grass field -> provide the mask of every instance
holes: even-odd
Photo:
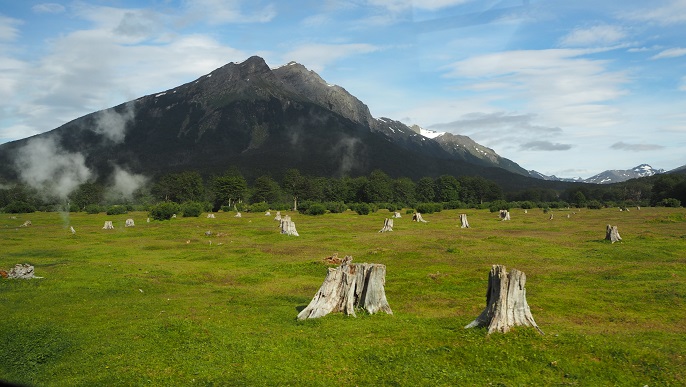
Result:
[[[351,212],[311,216],[290,213],[301,237],[280,236],[274,216],[244,213],[239,219],[228,213],[218,213],[216,218],[184,218],[146,223],[146,212],[116,216],[48,213],[23,214],[14,219],[5,213],[0,220],[0,269],[8,270],[17,263],[31,263],[40,279],[0,281],[0,380],[29,385],[349,385],[468,386],[473,385],[686,386],[686,209],[646,208],[623,213],[616,209],[555,211],[553,221],[540,210],[512,210],[512,221],[501,221],[487,210],[452,210],[423,216],[429,223],[411,223],[411,214],[395,220],[394,232],[378,233],[389,214],[385,209],[364,217]],[[321,260],[334,253],[354,256],[354,261],[386,264],[386,295],[394,315],[358,313],[357,318],[334,314],[316,320],[296,321],[297,312],[307,305],[325,278],[328,266]],[[527,300],[543,336],[530,327],[488,336],[485,329],[464,329],[484,308],[488,274],[493,263],[519,269],[527,274]],[[614,244],[604,241],[606,224],[617,225],[624,241]],[[471,229],[460,229],[458,219],[459,212],[467,213]],[[114,221],[115,230],[102,230],[105,219]],[[126,218],[134,218],[137,226],[124,228]],[[18,227],[27,219],[33,226]]]

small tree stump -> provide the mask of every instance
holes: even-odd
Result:
[[[72,227],[74,226],[70,226],[70,230],[72,234],[75,234],[76,232],[74,228]]]
[[[528,210],[526,208],[524,211],[525,214],[528,214]]]
[[[372,315],[381,310],[392,315],[392,310],[388,304],[384,290],[386,267],[382,264],[365,263],[359,264],[351,264],[352,256],[346,256],[339,267],[329,268],[326,278],[308,306],[299,313],[297,317],[300,320],[322,317],[333,312],[343,312],[348,315],[352,315],[356,317],[355,308],[362,308]]]
[[[103,229],[114,229],[114,227],[112,223],[112,221],[105,221]]]
[[[622,239],[619,234],[617,226],[612,226],[608,224],[606,227],[606,235],[605,240],[610,240],[612,244],[618,241],[621,241]]]
[[[146,221],[148,223],[150,223],[150,218],[148,217]]]
[[[419,222],[428,223],[422,217],[421,213],[417,212],[416,211],[413,215],[412,221]]]
[[[130,218],[125,221],[125,227],[134,227],[135,225],[134,220]]]
[[[384,221],[384,225],[382,229],[378,232],[382,232],[393,231],[392,229],[393,225],[393,219],[387,218]]]
[[[551,212],[549,219],[549,220],[553,220],[554,218],[553,212],[552,214]]]
[[[284,216],[281,221],[280,226],[281,230],[281,234],[285,234],[291,236],[299,236],[299,235],[295,227],[295,225],[293,221],[292,223],[290,216]]]
[[[508,275],[505,266],[500,265],[493,265],[490,271],[486,300],[487,306],[477,318],[464,328],[488,326],[488,334],[495,332],[507,333],[513,326],[533,326],[543,335],[542,331],[536,324],[531,314],[526,298],[526,292],[525,288],[526,276],[523,272],[513,268]]]
[[[282,219],[282,217],[280,211],[277,211],[276,215],[274,219],[274,220],[279,221],[283,220]]]
[[[7,278],[16,279],[25,279],[40,278],[44,277],[36,277],[34,274],[34,266],[27,264],[16,264],[14,268],[10,269],[7,275]]]
[[[238,211],[234,217],[239,218],[243,217],[241,216],[243,215],[239,212]]]
[[[25,221],[22,225],[19,226],[22,227],[27,227],[32,225],[32,222],[29,220]]]
[[[510,214],[508,210],[500,210],[499,215],[501,221],[510,220]]]
[[[461,228],[470,228],[467,218],[467,215],[463,213],[459,215],[459,219],[461,224]]]
[[[394,218],[401,218],[401,214],[398,212],[394,212],[393,216],[391,217]]]
[[[266,211],[265,214],[265,216],[271,216],[271,212],[270,211]]]
[[[210,219],[216,219],[216,217],[214,213],[208,213],[207,218]]]

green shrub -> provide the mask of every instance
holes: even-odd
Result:
[[[85,207],[85,212],[89,214],[96,214],[100,213],[102,209],[101,208],[99,205],[95,204],[90,204]]]
[[[520,203],[520,208],[525,209],[531,209],[535,206],[533,202],[529,201],[524,201]]]
[[[488,207],[490,212],[498,212],[501,210],[507,210],[509,211],[511,207],[509,203],[507,201],[503,200],[498,200],[491,202]]]
[[[268,211],[270,209],[270,205],[266,202],[262,201],[264,202],[254,203],[250,205],[249,210],[251,212],[257,213],[264,212]]]
[[[149,214],[153,219],[158,220],[167,220],[171,219],[173,215],[179,212],[180,207],[177,203],[171,202],[164,202],[156,205],[152,207]]]
[[[185,202],[181,207],[182,217],[199,217],[203,211],[204,207],[203,203],[195,202]]]
[[[6,207],[5,205],[4,211],[8,213],[31,213],[36,211],[36,208],[32,204],[22,201],[11,201]]]
[[[347,205],[343,202],[329,202],[325,203],[325,206],[328,211],[332,213],[341,213],[346,211],[347,209]]]
[[[586,206],[590,209],[600,209],[604,206],[597,200],[591,200],[589,201],[588,201]]]
[[[677,199],[673,198],[666,198],[657,203],[658,206],[667,207],[679,207],[681,206],[681,202]]]
[[[128,212],[126,206],[118,205],[114,205],[107,208],[106,213],[108,215],[118,215],[125,214]]]
[[[415,207],[416,212],[418,212],[424,214],[431,214],[437,212],[441,212],[443,208],[442,203],[418,203]]]
[[[325,206],[323,204],[319,203],[314,203],[308,208],[307,213],[309,215],[321,215],[325,214],[327,210]]]
[[[368,215],[370,212],[370,206],[366,203],[357,203],[350,207],[354,207],[354,211],[359,215]]]

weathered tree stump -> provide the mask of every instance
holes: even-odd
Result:
[[[25,221],[22,225],[19,226],[22,227],[27,227],[32,225],[32,222],[29,220]]]
[[[243,215],[239,212],[238,211],[234,217],[239,218],[243,217],[241,216]]]
[[[501,221],[510,220],[510,214],[508,210],[500,210],[499,215]]]
[[[281,221],[280,226],[281,230],[281,234],[285,234],[291,236],[299,236],[299,235],[296,229],[294,222],[292,222],[290,216],[284,216]]]
[[[125,227],[134,227],[135,225],[134,220],[130,218],[128,219],[126,219],[125,223]]]
[[[549,219],[549,220],[553,220],[554,218],[553,212],[552,214],[551,212]]]
[[[528,210],[526,208],[524,211],[525,214],[528,214]]]
[[[70,230],[73,235],[76,233],[75,228],[74,230],[73,226],[70,226]]]
[[[103,229],[114,229],[114,227],[112,223],[112,221],[105,221]]]
[[[150,223],[150,218],[148,217],[146,221],[148,223]]]
[[[459,219],[461,224],[461,228],[470,228],[467,218],[467,215],[463,213],[459,215]]]
[[[214,213],[208,213],[207,216],[208,219],[216,219],[216,217]]]
[[[385,282],[386,267],[382,264],[365,263],[359,264],[351,264],[352,256],[346,256],[339,267],[329,268],[326,278],[308,306],[299,313],[297,317],[300,320],[322,317],[333,312],[343,312],[348,315],[352,315],[356,317],[355,308],[362,308],[371,314],[382,311],[392,315],[392,311],[386,299],[384,286]]]
[[[265,214],[265,216],[271,216],[271,212],[270,211],[266,211]]]
[[[279,221],[283,220],[282,219],[282,217],[280,211],[277,211],[276,215],[274,219],[274,220]]]
[[[16,279],[25,279],[40,278],[44,277],[38,277],[34,275],[34,266],[27,264],[16,264],[14,268],[10,269],[7,275],[7,278]]]
[[[515,268],[508,274],[504,265],[493,265],[490,271],[486,300],[487,306],[477,318],[464,328],[481,327],[488,327],[488,334],[495,332],[507,333],[513,326],[533,326],[543,335],[543,331],[536,325],[527,302],[525,285],[526,275]]]
[[[622,239],[619,234],[617,226],[612,226],[608,224],[606,227],[606,235],[605,240],[610,240],[612,244],[618,241],[621,241]]]
[[[401,218],[401,214],[398,212],[394,212],[393,216],[391,217],[394,218]]]
[[[393,231],[392,229],[393,225],[393,219],[389,218],[386,218],[384,221],[384,225],[382,229],[378,232],[382,232]]]
[[[416,211],[413,215],[412,221],[419,222],[428,223],[422,217],[421,213],[417,212]]]

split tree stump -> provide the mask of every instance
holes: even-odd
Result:
[[[14,268],[10,269],[7,274],[7,278],[14,279],[25,279],[40,278],[44,278],[35,276],[34,270],[34,266],[27,264],[16,264]]]
[[[413,215],[412,221],[419,222],[428,223],[422,217],[421,213],[417,212],[416,211]]]
[[[461,228],[470,228],[467,218],[467,215],[465,214],[460,214],[459,217]]]
[[[281,232],[281,234],[285,234],[291,236],[299,236],[299,235],[295,227],[295,225],[293,221],[292,223],[290,216],[284,216],[281,220],[280,226]]]
[[[379,232],[382,232],[393,231],[392,226],[393,228],[393,219],[386,218],[384,222],[384,226],[383,227]]]
[[[612,226],[608,224],[606,227],[606,235],[605,240],[610,240],[612,244],[618,241],[621,241],[622,239],[619,234],[617,226]]]
[[[503,222],[505,220],[510,220],[510,214],[508,210],[500,210],[499,216]]]
[[[384,290],[386,269],[385,265],[371,263],[351,264],[352,256],[346,256],[339,267],[329,268],[326,278],[308,306],[299,313],[297,317],[300,320],[322,317],[333,312],[342,312],[356,317],[355,308],[362,308],[371,314],[382,311],[392,315],[392,310],[388,304]]]
[[[398,212],[394,212],[394,216],[393,214],[392,218],[401,218],[401,214]]]
[[[105,221],[103,229],[114,229],[114,227],[112,223],[112,221]]]
[[[536,325],[527,302],[525,289],[526,275],[515,268],[508,274],[504,265],[493,265],[490,271],[486,299],[487,306],[477,318],[464,328],[481,327],[488,326],[488,334],[495,332],[507,333],[513,326],[533,326],[543,335],[543,331]]]

